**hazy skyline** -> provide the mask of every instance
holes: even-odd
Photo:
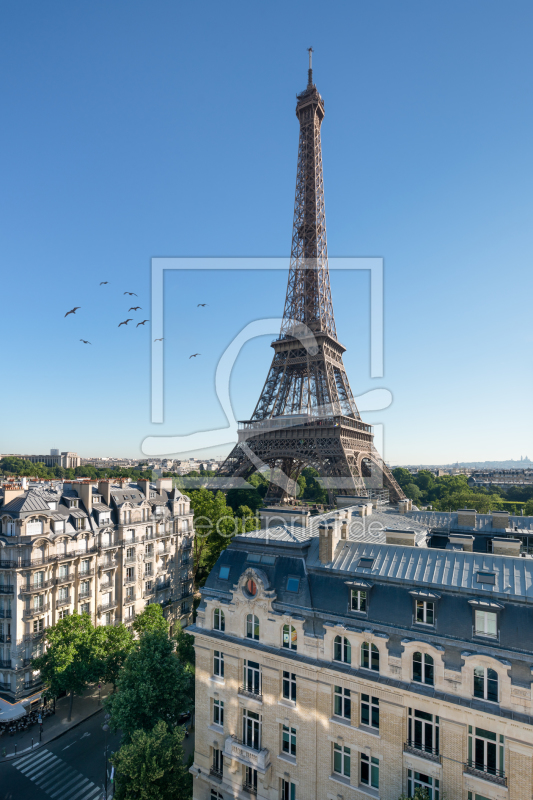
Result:
[[[369,378],[369,275],[331,272],[332,295],[339,339],[347,348],[344,361],[355,395],[380,387],[392,391],[391,408],[362,415],[366,422],[385,425],[384,458],[393,463],[441,463],[510,459],[533,453],[530,299],[532,292],[532,59],[530,37],[533,9],[529,3],[467,2],[395,4],[391,1],[372,4],[273,3],[268,6],[121,2],[82,4],[26,2],[2,7],[0,78],[5,122],[0,133],[2,158],[1,219],[3,371],[1,452],[46,453],[54,447],[87,455],[141,456],[140,443],[146,436],[184,434],[226,424],[213,387],[216,364],[227,346],[250,321],[282,315],[287,275],[265,271],[169,274],[165,280],[165,424],[150,423],[150,325],[132,327],[150,316],[150,259],[155,256],[260,257],[289,256],[298,140],[294,95],[306,86],[308,45],[314,48],[314,79],[326,103],[322,137],[329,256],[381,256],[385,264],[385,377]],[[231,391],[237,419],[250,418],[271,362],[270,336],[245,345],[232,372]],[[208,455],[225,455],[217,446]]]

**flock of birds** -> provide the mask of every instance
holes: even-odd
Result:
[[[66,312],[65,318],[71,314],[75,314],[81,307],[77,306]],[[134,318],[129,318],[119,323],[118,327],[128,324]],[[143,326],[151,320],[146,319],[137,323],[136,327]],[[123,295],[133,296],[138,297],[137,293],[125,291]],[[131,307],[127,312],[142,310],[140,306]],[[202,355],[200,353],[196,353],[189,356],[189,359]],[[92,345],[88,340],[80,339],[81,343]],[[208,303],[199,303],[196,307],[206,307]],[[109,281],[101,281],[99,286],[108,285]],[[154,339],[154,342],[163,341],[164,337]]]

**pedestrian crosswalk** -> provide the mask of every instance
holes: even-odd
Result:
[[[48,750],[44,749],[33,752],[29,755],[12,762],[13,766],[28,779],[34,782],[36,786],[54,800],[99,800],[102,796],[102,789],[86,778],[79,772]]]

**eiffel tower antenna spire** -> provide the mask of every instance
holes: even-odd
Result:
[[[392,500],[403,498],[403,493],[374,446],[372,427],[362,421],[351,390],[342,359],[345,348],[337,339],[329,276],[321,144],[321,127],[325,114],[324,102],[312,80],[312,48],[309,48],[308,86],[303,93],[297,95],[296,115],[300,125],[295,199],[290,264],[283,317],[279,338],[272,343],[274,357],[261,394],[251,419],[240,423],[239,441],[220,469],[219,475],[245,478],[266,465],[271,468],[268,500],[281,500],[298,492],[297,478],[304,467],[313,466],[327,482],[331,503],[335,494],[365,494],[386,489]]]
[[[309,58],[308,79],[308,87],[309,89],[312,85],[313,81],[312,80],[312,53],[314,52],[312,47],[308,47]]]

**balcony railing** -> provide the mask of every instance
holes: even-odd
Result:
[[[0,691],[9,692],[11,691],[11,684],[7,682],[0,682]]]
[[[50,610],[50,603],[47,603],[37,607],[33,607],[29,609],[23,609],[23,616],[26,618],[31,618],[38,615]]]
[[[80,601],[84,599],[89,598],[92,596],[92,591],[89,589],[90,590],[80,591],[78,595],[78,598]]]
[[[210,775],[211,775],[221,780],[222,780],[223,776],[223,770],[214,766],[213,765],[210,769]]]
[[[0,594],[14,594],[14,586],[12,585],[1,585],[0,588]]]
[[[125,557],[124,562],[125,564],[134,563],[135,563],[137,559],[136,555],[132,555],[134,556],[129,556]]]
[[[244,780],[243,785],[243,791],[247,792],[252,795],[255,796],[257,795],[257,787],[250,783]]]
[[[24,682],[24,690],[28,690],[42,685],[42,680],[39,678],[33,680]]]
[[[224,754],[230,758],[236,760],[245,765],[257,769],[264,774],[270,763],[270,756],[269,752],[266,748],[258,749],[246,744],[235,736],[229,736],[225,739]]]
[[[113,588],[114,584],[113,580],[100,584],[99,591],[105,591]]]
[[[507,778],[504,771],[482,764],[472,761],[467,761],[464,766],[464,772],[492,783],[505,786],[507,785]]]
[[[11,659],[7,659],[9,660],[0,660],[0,669],[10,669],[12,668],[12,664]]]
[[[80,579],[87,578],[85,577],[93,576],[95,572],[95,568],[89,568],[91,569],[79,570],[78,575]]]
[[[143,591],[143,598],[149,597],[153,595],[155,591],[154,587],[151,587],[153,588]]]
[[[58,599],[56,602],[56,607],[58,608],[63,606],[68,605],[72,603],[71,597],[67,597],[62,599]]]
[[[55,579],[50,579],[39,584],[32,584],[26,585],[21,587],[21,593],[26,594],[40,592],[51,587],[51,586],[55,584]]]
[[[432,748],[414,740],[409,740],[404,745],[404,753],[407,753],[421,757],[431,761],[441,763],[442,759],[437,748]]]
[[[98,615],[102,615],[101,614],[116,608],[119,604],[115,601],[102,605],[98,606]]]
[[[23,641],[26,642],[35,640],[43,636],[49,626],[44,626],[41,630],[28,633],[23,635]]]
[[[30,559],[22,559],[18,562],[20,567],[29,568],[34,568],[38,567],[55,562],[57,559],[56,555],[51,555],[40,558]]]
[[[155,556],[155,554],[152,550],[151,552],[145,552],[143,555],[143,560],[146,561],[153,560]]]
[[[136,598],[134,593],[133,595],[126,596],[124,600],[124,605],[128,605],[134,602],[135,602]]]
[[[262,694],[258,689],[256,690],[253,686],[249,685],[241,685],[239,688],[238,693],[249,698],[257,700],[262,700]]]
[[[125,626],[126,625],[133,623],[137,615],[138,614],[134,613],[133,614],[127,617],[125,617],[124,622]]]
[[[158,592],[163,591],[171,587],[171,582],[170,580],[168,581],[163,582],[165,583],[157,584],[155,588],[157,593]]]
[[[11,643],[12,639],[11,635],[9,634],[0,634],[0,643]]]
[[[16,568],[17,566],[17,562],[13,560],[10,560],[0,559],[0,569],[5,569]]]
[[[103,551],[101,550],[115,549],[120,546],[120,542],[115,542],[117,543],[113,543],[103,544],[99,546],[99,550]]]
[[[75,576],[73,573],[56,578],[56,585],[62,585],[68,583],[73,583],[75,580]]]
[[[79,552],[77,551],[69,551],[71,552],[67,552],[56,555],[56,559],[57,561],[61,561],[73,559],[79,557]]]
[[[4,610],[0,610],[0,619],[11,619],[12,617],[12,613],[11,609],[2,609]]]
[[[132,577],[126,577],[124,580],[124,584],[125,586],[133,584],[137,581],[136,580],[135,576],[130,576]]]
[[[99,565],[103,571],[104,570],[114,569],[118,566],[117,565],[116,561],[112,560],[101,560],[103,561],[99,563]]]

